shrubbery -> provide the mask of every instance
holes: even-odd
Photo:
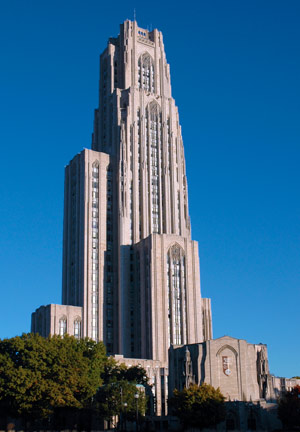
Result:
[[[208,428],[216,425],[225,420],[226,412],[224,403],[225,399],[219,388],[216,389],[210,385],[204,383],[199,386],[195,384],[190,386],[189,388],[185,388],[181,391],[175,390],[173,396],[170,401],[170,405],[174,414],[178,417],[185,428],[191,427],[200,428]]]

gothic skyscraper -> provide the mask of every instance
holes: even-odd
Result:
[[[100,76],[99,107],[95,112],[92,150],[85,150],[76,156],[66,168],[65,187],[62,306],[54,305],[49,310],[52,332],[75,334],[75,322],[77,335],[91,337],[96,340],[103,340],[110,354],[120,353],[127,357],[154,359],[167,364],[169,346],[200,342],[212,338],[211,325],[210,299],[201,299],[198,250],[197,242],[191,240],[191,234],[184,152],[178,113],[171,91],[170,69],[166,59],[162,33],[157,30],[149,31],[138,27],[137,22],[127,20],[122,24],[118,38],[110,38],[100,60]]]
[[[204,382],[220,388],[227,400],[249,401],[251,422],[254,402],[260,408],[268,401],[276,401],[280,392],[298,383],[296,379],[287,380],[270,375],[266,345],[250,344],[243,340],[226,336],[213,340],[212,333],[210,299],[201,299],[198,246],[191,236],[184,151],[177,107],[171,93],[170,69],[165,54],[162,33],[157,30],[149,31],[138,27],[137,22],[127,20],[122,24],[118,38],[110,38],[100,60],[99,108],[95,111],[92,150],[86,149],[74,157],[65,170],[62,305],[52,304],[38,308],[32,315],[32,332],[37,332],[44,336],[69,333],[77,338],[88,337],[105,343],[108,354],[114,354],[117,361],[132,366],[143,366],[151,385],[151,412],[159,416],[167,414],[168,394],[192,383],[200,384]],[[236,417],[248,414],[235,403]],[[240,423],[247,424],[245,418]],[[230,428],[234,429],[231,419]]]

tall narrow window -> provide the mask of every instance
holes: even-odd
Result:
[[[106,178],[107,184],[107,209],[106,216],[107,220],[106,229],[106,244],[107,250],[105,254],[105,284],[106,312],[107,319],[106,334],[106,348],[108,354],[112,353],[113,349],[113,276],[114,278],[113,269],[113,224],[113,193],[112,172],[112,168],[110,165],[107,169],[107,174]]]
[[[186,311],[185,268],[185,259],[184,252],[180,246],[176,244],[169,249],[167,256],[167,285],[169,301],[168,302],[168,323],[169,343],[175,345],[186,344]]]
[[[71,260],[70,260],[72,264],[69,268],[69,282],[72,288],[68,290],[68,300],[69,304],[78,305],[78,281],[76,276],[77,268],[76,264],[78,260],[76,260],[78,244],[76,240],[77,235],[78,223],[77,217],[78,217],[77,205],[78,195],[78,190],[77,175],[78,177],[76,162],[74,161],[71,166],[71,195],[70,218],[71,223],[70,238],[70,250]]]
[[[141,165],[141,115],[140,108],[138,108],[137,113],[137,125],[138,141],[137,145],[138,161],[138,181],[139,201],[139,239],[141,239],[142,235],[142,187],[141,180],[142,176]]]
[[[146,117],[147,115],[146,129],[147,141],[146,139],[147,149],[147,153],[149,153],[149,163],[150,183],[149,187],[151,191],[151,204],[150,202],[152,225],[152,233],[160,233],[160,206],[159,164],[160,161],[159,156],[159,147],[161,136],[161,115],[159,106],[156,102],[152,102],[147,108]]]
[[[92,260],[91,279],[92,290],[91,291],[91,317],[92,339],[98,342],[98,323],[99,319],[98,314],[98,306],[99,284],[98,277],[99,255],[99,166],[97,162],[94,162],[92,169],[92,178],[91,183],[92,196],[91,227],[92,241],[91,256]],[[75,331],[75,322],[74,324],[74,334],[76,338]],[[77,326],[80,324],[78,322]]]
[[[67,332],[67,319],[66,317],[62,317],[59,321],[59,334],[60,336],[64,336]]]
[[[153,60],[149,54],[145,53],[146,54],[141,55],[138,61],[138,88],[141,88],[152,93],[156,92],[155,91],[155,81],[154,64]]]
[[[77,318],[76,320],[75,318],[74,325],[74,336],[76,339],[80,339],[81,337],[81,320]]]

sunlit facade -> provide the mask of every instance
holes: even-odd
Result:
[[[170,346],[203,341],[212,338],[210,301],[201,298],[198,249],[197,242],[191,240],[191,235],[184,150],[178,113],[171,91],[170,69],[166,59],[162,33],[155,29],[150,32],[138,27],[137,22],[126,21],[120,27],[119,37],[109,39],[107,46],[100,58],[99,108],[95,110],[92,150],[85,149],[74,157],[65,169],[62,305],[50,305],[50,333],[71,334],[77,338],[89,336],[96,341],[104,341],[108,354],[122,355],[126,358],[147,359],[159,362],[166,375],[168,368],[168,351]],[[46,313],[42,306],[33,315],[32,331],[39,331],[39,314]],[[166,396],[166,382],[161,384]]]
[[[103,340],[109,354],[121,354],[128,358],[148,358],[168,363],[168,346],[202,341],[211,338],[211,314],[207,311],[211,304],[201,299],[198,250],[197,244],[191,238],[184,151],[177,107],[171,93],[170,69],[166,59],[162,33],[157,30],[149,31],[138,27],[137,22],[125,21],[117,38],[110,38],[107,46],[100,58],[99,108],[95,112],[92,150],[85,149],[70,162],[65,171],[65,184],[62,303],[70,308],[74,306],[83,308],[79,320],[72,322],[72,333],[77,337],[88,336],[97,341]],[[65,315],[54,318],[59,322],[59,335],[70,331]]]
[[[140,365],[145,368],[151,385],[154,403],[153,408],[157,415],[167,414],[168,391],[195,383],[206,382],[220,387],[228,400],[256,401],[259,407],[262,400],[273,400],[284,389],[292,385],[292,380],[283,382],[269,374],[266,347],[226,336],[212,341],[211,299],[201,298],[198,243],[192,240],[188,203],[188,194],[184,150],[178,112],[171,90],[170,69],[166,59],[162,33],[157,30],[149,31],[138,27],[137,22],[127,20],[120,27],[120,35],[110,39],[100,58],[99,108],[95,110],[92,149],[85,149],[74,157],[65,169],[63,249],[62,305],[52,304],[38,308],[32,315],[31,330],[45,336],[56,334],[62,336],[69,334],[77,339],[89,337],[96,341],[104,341],[108,354],[129,365]]]

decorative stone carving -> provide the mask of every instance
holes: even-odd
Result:
[[[185,355],[183,365],[183,374],[185,378],[185,382],[184,386],[187,388],[192,384],[196,383],[195,382],[195,379],[193,373],[191,357],[190,352],[187,346],[186,345]]]
[[[260,351],[258,351],[257,356],[257,378],[258,380],[260,397],[262,398],[266,398],[268,393],[268,377],[269,373],[268,362],[266,352],[266,347],[262,346]]]

